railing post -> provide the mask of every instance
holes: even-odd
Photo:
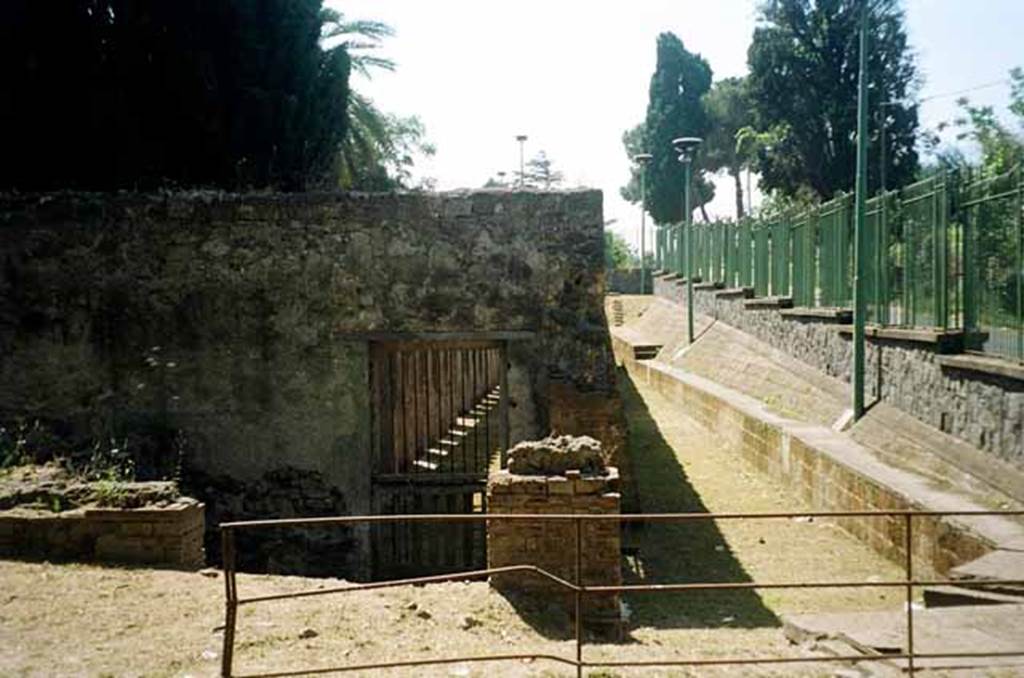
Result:
[[[225,582],[225,618],[222,654],[222,664],[221,675],[225,678],[232,676],[234,639],[237,615],[237,592],[235,574],[235,559],[234,536],[233,530],[221,528],[222,560],[223,571]]]
[[[574,520],[575,530],[575,582],[576,586],[575,597],[575,632],[576,654],[576,669],[577,678],[582,678],[583,674],[582,657],[582,593],[580,589],[582,585],[582,575],[581,570],[582,564],[581,519],[577,516]]]
[[[914,656],[913,597],[913,578],[912,555],[913,551],[912,516],[909,512],[904,515],[905,521],[905,554],[906,596],[907,645],[908,663],[908,675],[913,676],[915,672]]]
[[[510,443],[509,398],[510,399],[508,373],[509,359],[508,342],[504,341],[501,346],[499,353],[500,362],[499,369],[499,411],[500,463],[502,469],[507,468],[507,455]]]

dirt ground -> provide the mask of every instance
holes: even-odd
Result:
[[[217,574],[0,561],[0,676],[214,676],[219,672],[223,621],[223,581]],[[241,608],[237,640],[236,674],[462,654],[539,652],[573,657],[567,616],[553,607],[514,605],[482,582],[397,588],[265,603]],[[899,578],[899,570],[833,526],[820,522],[776,521],[659,525],[630,531],[625,540],[635,554],[627,559],[629,581],[818,580]],[[780,589],[759,594],[753,591],[630,597],[626,602],[632,613],[627,641],[621,644],[587,643],[584,659],[638,659],[740,656],[809,656],[809,649],[789,644],[782,633],[780,615],[797,612],[881,609],[899,605],[898,594],[881,589],[809,591]],[[628,410],[636,489],[629,499],[643,511],[765,511],[806,509],[799,500],[752,469],[658,397],[624,378],[623,392]],[[572,676],[572,668],[539,660],[413,668],[372,674],[411,676]],[[833,675],[837,665],[793,665],[770,667],[679,669],[592,669],[586,676]],[[333,581],[271,576],[239,575],[241,597],[338,585]]]

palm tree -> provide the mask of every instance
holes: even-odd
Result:
[[[342,187],[369,190],[383,190],[401,184],[403,169],[412,163],[410,151],[415,150],[431,155],[434,149],[424,142],[422,126],[416,117],[402,118],[384,113],[367,97],[350,88],[348,107],[349,122],[348,135],[342,143],[340,181]],[[345,48],[349,55],[353,70],[369,80],[377,70],[394,71],[396,66],[394,61],[377,53],[383,40],[394,35],[394,29],[386,23],[370,20],[347,20],[342,13],[331,9],[323,9],[322,40]],[[390,176],[388,168],[397,176]]]

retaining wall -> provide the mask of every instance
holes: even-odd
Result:
[[[879,398],[933,427],[954,436],[975,447],[1024,469],[1024,367],[993,359],[985,359],[963,354],[966,339],[962,333],[869,328],[866,355],[866,384],[868,400]],[[694,311],[728,324],[827,374],[849,382],[852,359],[851,327],[848,315],[802,315],[799,309],[787,309],[775,300],[752,299],[736,290],[694,289]],[[655,294],[685,304],[685,285],[671,277],[662,276],[655,279]]]
[[[58,513],[48,513],[19,509],[0,513],[0,556],[11,556],[63,560],[96,561],[115,563],[156,565],[187,569],[203,567],[204,506],[196,501],[182,500],[164,506],[129,509],[86,508]]]
[[[828,511],[935,510],[899,487],[925,487],[927,483],[911,474],[881,466],[869,453],[847,437],[819,426],[803,424],[774,415],[761,402],[724,388],[708,380],[653,361],[636,361],[631,344],[614,337],[616,355],[633,379],[646,381],[731,448],[736,450],[761,471],[771,475],[803,499],[812,509]],[[945,574],[955,566],[971,561],[1001,545],[986,533],[997,532],[1004,527],[1000,520],[922,517],[914,519],[912,536],[916,571]],[[898,517],[836,519],[841,527],[885,557],[901,563],[905,550],[905,523]],[[973,522],[983,526],[996,525],[995,530],[975,529]]]

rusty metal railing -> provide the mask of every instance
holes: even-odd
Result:
[[[1000,579],[973,581],[945,579],[914,579],[913,519],[918,517],[983,516],[1024,517],[1024,511],[829,511],[750,513],[573,514],[461,514],[348,516],[230,522],[220,524],[225,586],[225,619],[221,675],[236,678],[264,678],[452,664],[524,660],[545,660],[575,667],[579,678],[584,668],[752,665],[821,663],[848,663],[906,660],[908,675],[915,675],[915,660],[931,659],[998,658],[1024,657],[1024,645],[1017,651],[920,653],[914,649],[914,590],[919,587],[953,585],[971,589],[995,585],[1024,586],[1024,580]],[[272,601],[413,585],[483,578],[498,574],[524,574],[546,578],[575,596],[575,658],[541,653],[515,653],[402,660],[378,663],[300,669],[240,676],[234,673],[234,652],[238,607]],[[698,659],[662,659],[619,661],[585,661],[583,657],[583,596],[625,593],[658,593],[713,590],[806,589],[816,588],[902,588],[906,592],[906,652],[892,654],[800,657],[745,657]],[[582,542],[580,529],[583,522],[614,521],[625,523],[679,522],[717,520],[755,520],[805,518],[872,518],[903,517],[904,579],[889,581],[756,582],[745,581],[592,586],[581,583]],[[430,576],[242,598],[238,594],[235,564],[235,531],[266,528],[346,526],[357,524],[390,523],[399,521],[418,522],[515,521],[572,522],[575,528],[575,575],[573,583],[533,565],[519,565]]]

